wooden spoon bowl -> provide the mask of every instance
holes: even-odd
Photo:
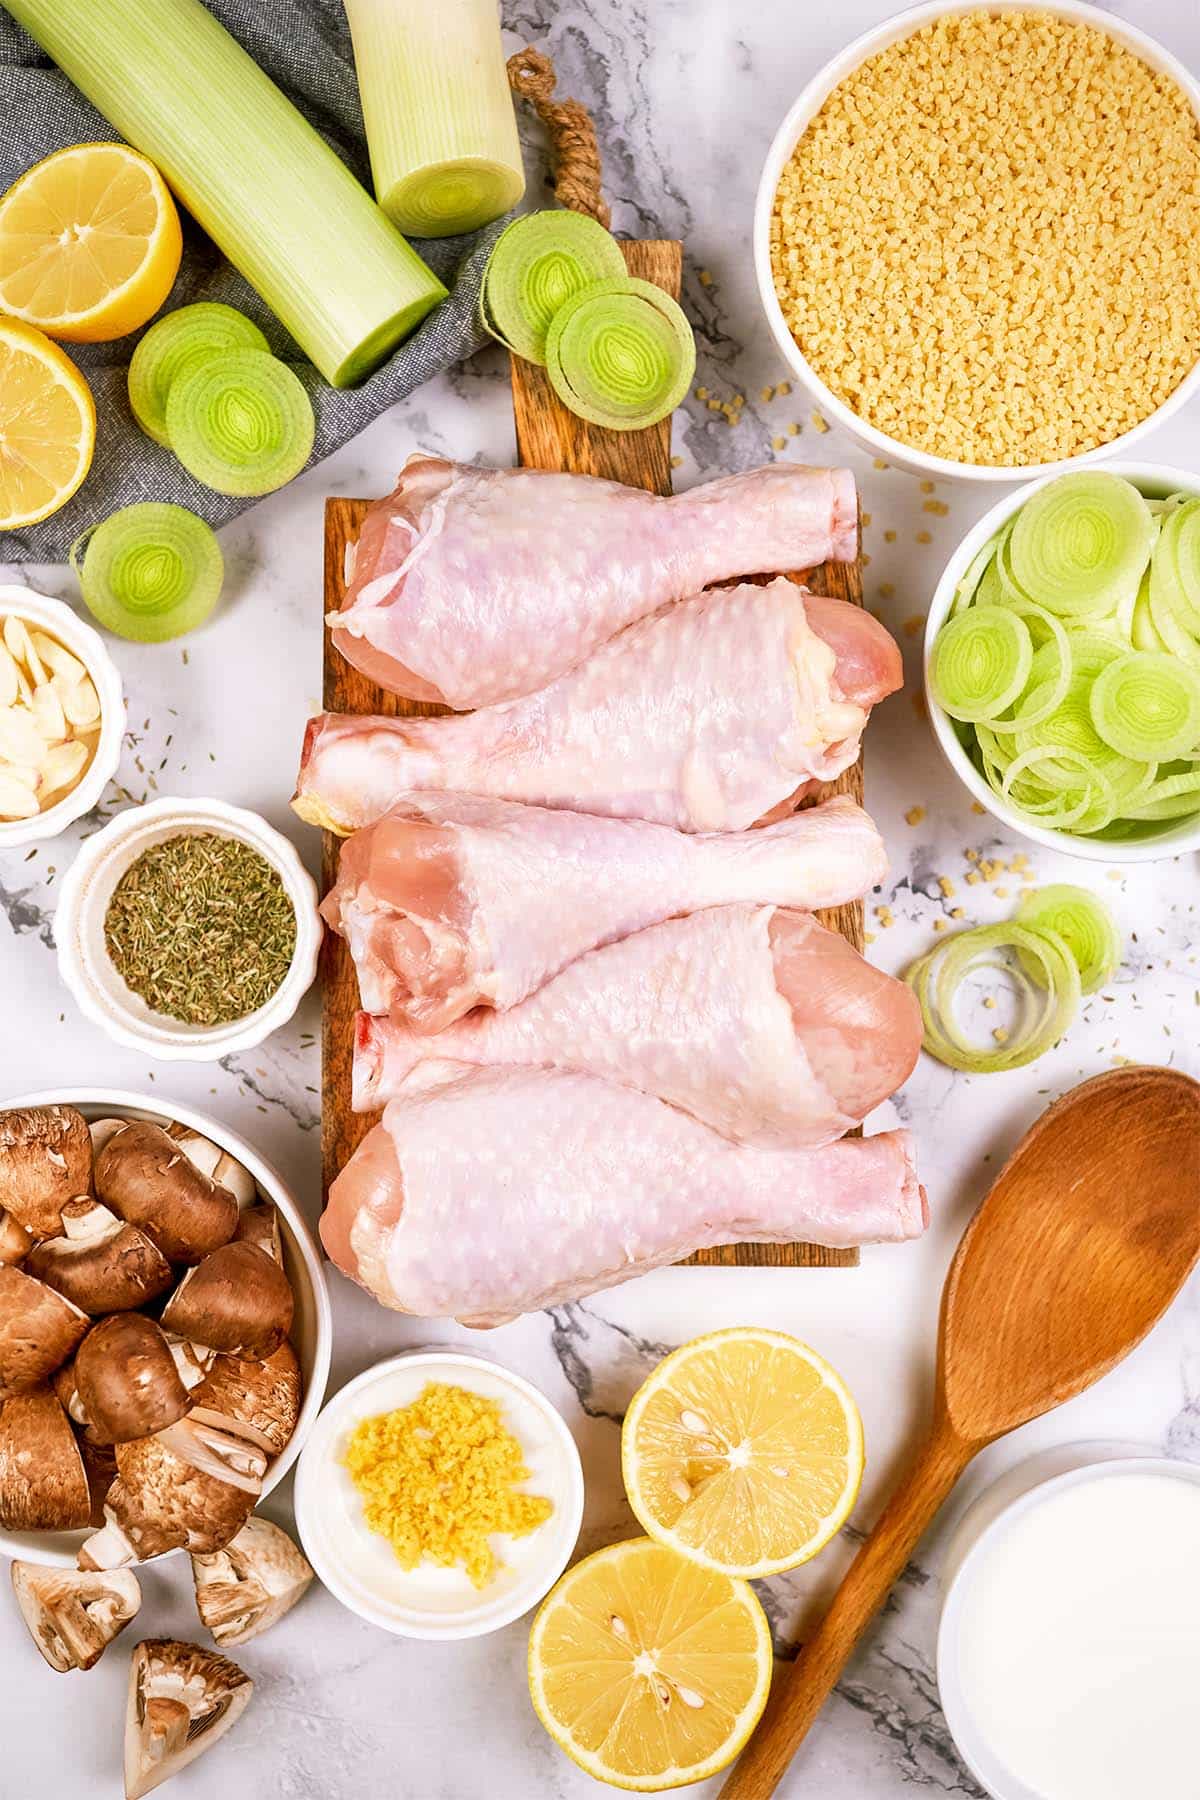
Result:
[[[768,1800],[858,1642],[967,1463],[982,1447],[1086,1389],[1127,1355],[1158,1320],[1200,1257],[1200,1084],[1169,1068],[1128,1068],[1089,1080],[1057,1102],[1027,1133],[998,1176],[959,1245],[943,1290],[934,1417],[928,1436],[787,1679],[777,1688],[759,1729],[721,1792],[721,1800]]]

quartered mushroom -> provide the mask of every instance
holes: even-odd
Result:
[[[274,1261],[282,1265],[283,1258],[282,1243],[278,1212],[272,1204],[264,1202],[245,1209],[240,1215],[234,1241],[246,1241],[254,1244],[271,1256]]]
[[[31,1236],[19,1222],[4,1209],[0,1207],[0,1264],[12,1266],[21,1263],[29,1253],[34,1241]]]
[[[65,1411],[50,1388],[44,1387],[8,1398],[0,1407],[0,1525],[9,1531],[74,1530],[88,1526],[92,1504],[80,1451]]]
[[[78,1111],[62,1104],[13,1109],[0,1114],[0,1190],[6,1211],[37,1238],[61,1234],[61,1210],[67,1201],[91,1192],[92,1143],[86,1122]]]
[[[95,1156],[94,1182],[97,1195],[117,1216],[139,1227],[171,1262],[194,1263],[231,1240],[238,1221],[238,1205],[233,1193],[196,1167],[166,1130],[150,1122],[127,1121],[108,1137]]]
[[[95,1444],[118,1444],[148,1437],[169,1427],[187,1415],[191,1402],[162,1329],[153,1321],[138,1313],[113,1314],[94,1325],[78,1349],[73,1364],[74,1389],[79,1411],[68,1401],[70,1415],[85,1424]]]
[[[142,1642],[135,1649],[131,1665],[125,1729],[124,1768],[126,1800],[139,1800],[212,1748],[244,1712],[253,1691],[253,1682],[230,1660],[200,1646],[156,1638]]]
[[[196,1168],[233,1194],[241,1211],[253,1207],[259,1198],[256,1182],[244,1166],[226,1151],[193,1129],[174,1121],[167,1128],[168,1132]]]
[[[267,1457],[245,1441],[184,1419],[161,1434],[117,1446],[117,1477],[104,1500],[105,1525],[84,1543],[78,1555],[80,1569],[111,1569],[146,1560],[179,1548],[203,1554],[224,1548],[240,1532],[260,1495]]]
[[[253,1516],[223,1552],[191,1556],[197,1606],[201,1620],[221,1647],[236,1647],[249,1641],[272,1627],[299,1601],[313,1579],[313,1570],[293,1540],[278,1526]]]
[[[53,1568],[17,1560],[11,1566],[13,1587],[22,1615],[40,1654],[56,1673],[91,1669],[111,1643],[138,1614],[142,1597],[137,1579],[130,1571],[82,1572]]]
[[[44,1383],[70,1357],[91,1326],[87,1314],[46,1284],[14,1267],[0,1263],[0,1400],[7,1395],[29,1391]]]
[[[211,1253],[186,1274],[161,1315],[164,1328],[192,1342],[225,1353],[259,1359],[270,1356],[285,1340],[293,1318],[293,1295],[283,1268],[254,1243],[244,1241],[229,1243]]]
[[[217,1354],[204,1380],[191,1391],[193,1421],[221,1428],[233,1435],[246,1438],[272,1457],[280,1455],[290,1440],[298,1418],[302,1395],[302,1380],[298,1360],[290,1344],[285,1342],[273,1355],[261,1361]]]
[[[62,1235],[39,1242],[28,1257],[27,1270],[93,1316],[125,1311],[145,1305],[167,1291],[173,1280],[172,1267],[152,1240],[135,1225],[127,1223],[101,1203],[90,1197],[70,1200],[62,1209]]]

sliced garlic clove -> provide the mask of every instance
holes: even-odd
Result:
[[[13,764],[0,762],[0,772],[10,779],[14,780],[36,792],[39,790],[41,777],[39,766],[34,764]]]
[[[100,715],[100,704],[97,692],[90,678],[86,676],[79,682],[71,683],[59,675],[55,675],[52,684],[60,699],[66,719],[76,728],[84,728],[96,721]]]
[[[19,672],[17,663],[6,646],[0,643],[0,707],[10,707],[18,697],[19,687]]]
[[[35,686],[49,679],[35,648],[29,631],[24,622],[15,615],[9,615],[5,622],[3,637],[6,647],[17,662],[24,665]]]
[[[61,675],[72,685],[77,684],[88,674],[84,664],[60,643],[43,633],[36,632],[30,635],[35,650],[44,665],[55,674]]]
[[[60,743],[71,735],[59,695],[50,684],[43,684],[35,689],[32,710],[35,724],[43,740],[50,744]]]
[[[43,798],[72,786],[77,782],[89,760],[89,752],[85,744],[75,741],[55,745],[46,752],[40,764]]]
[[[34,817],[40,809],[37,796],[31,787],[15,778],[5,770],[0,769],[0,820],[10,821]]]
[[[21,706],[11,706],[0,710],[0,759],[10,764],[39,764],[44,750],[44,741],[38,729],[32,712]]]

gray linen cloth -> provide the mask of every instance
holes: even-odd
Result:
[[[475,234],[414,244],[420,255],[451,290],[449,296],[367,382],[352,391],[330,389],[255,293],[184,212],[185,249],[180,272],[163,312],[196,300],[221,301],[245,311],[264,331],[273,350],[293,366],[311,395],[317,420],[312,462],[325,457],[436,372],[473,353],[485,340],[476,308],[482,268],[499,225]],[[80,533],[124,505],[147,499],[172,501],[188,507],[217,527],[255,502],[215,494],[191,478],[171,453],[142,434],[129,409],[125,373],[140,333],[107,344],[64,346],[86,374],[97,403],[97,441],[92,471],[74,498],[51,518],[22,530],[0,534],[0,562],[60,561]],[[369,165],[349,31],[341,0],[205,0],[210,10],[273,78],[370,191]],[[0,6],[0,192],[37,160],[68,144],[113,140],[118,135]]]

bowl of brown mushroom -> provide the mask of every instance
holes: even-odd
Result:
[[[74,1091],[31,1096],[0,1110],[0,1551],[28,1563],[97,1573],[118,1571],[181,1549],[196,1557],[221,1556],[290,1467],[320,1409],[329,1369],[331,1325],[325,1280],[313,1237],[281,1180],[243,1140],[204,1116],[118,1092]]]

